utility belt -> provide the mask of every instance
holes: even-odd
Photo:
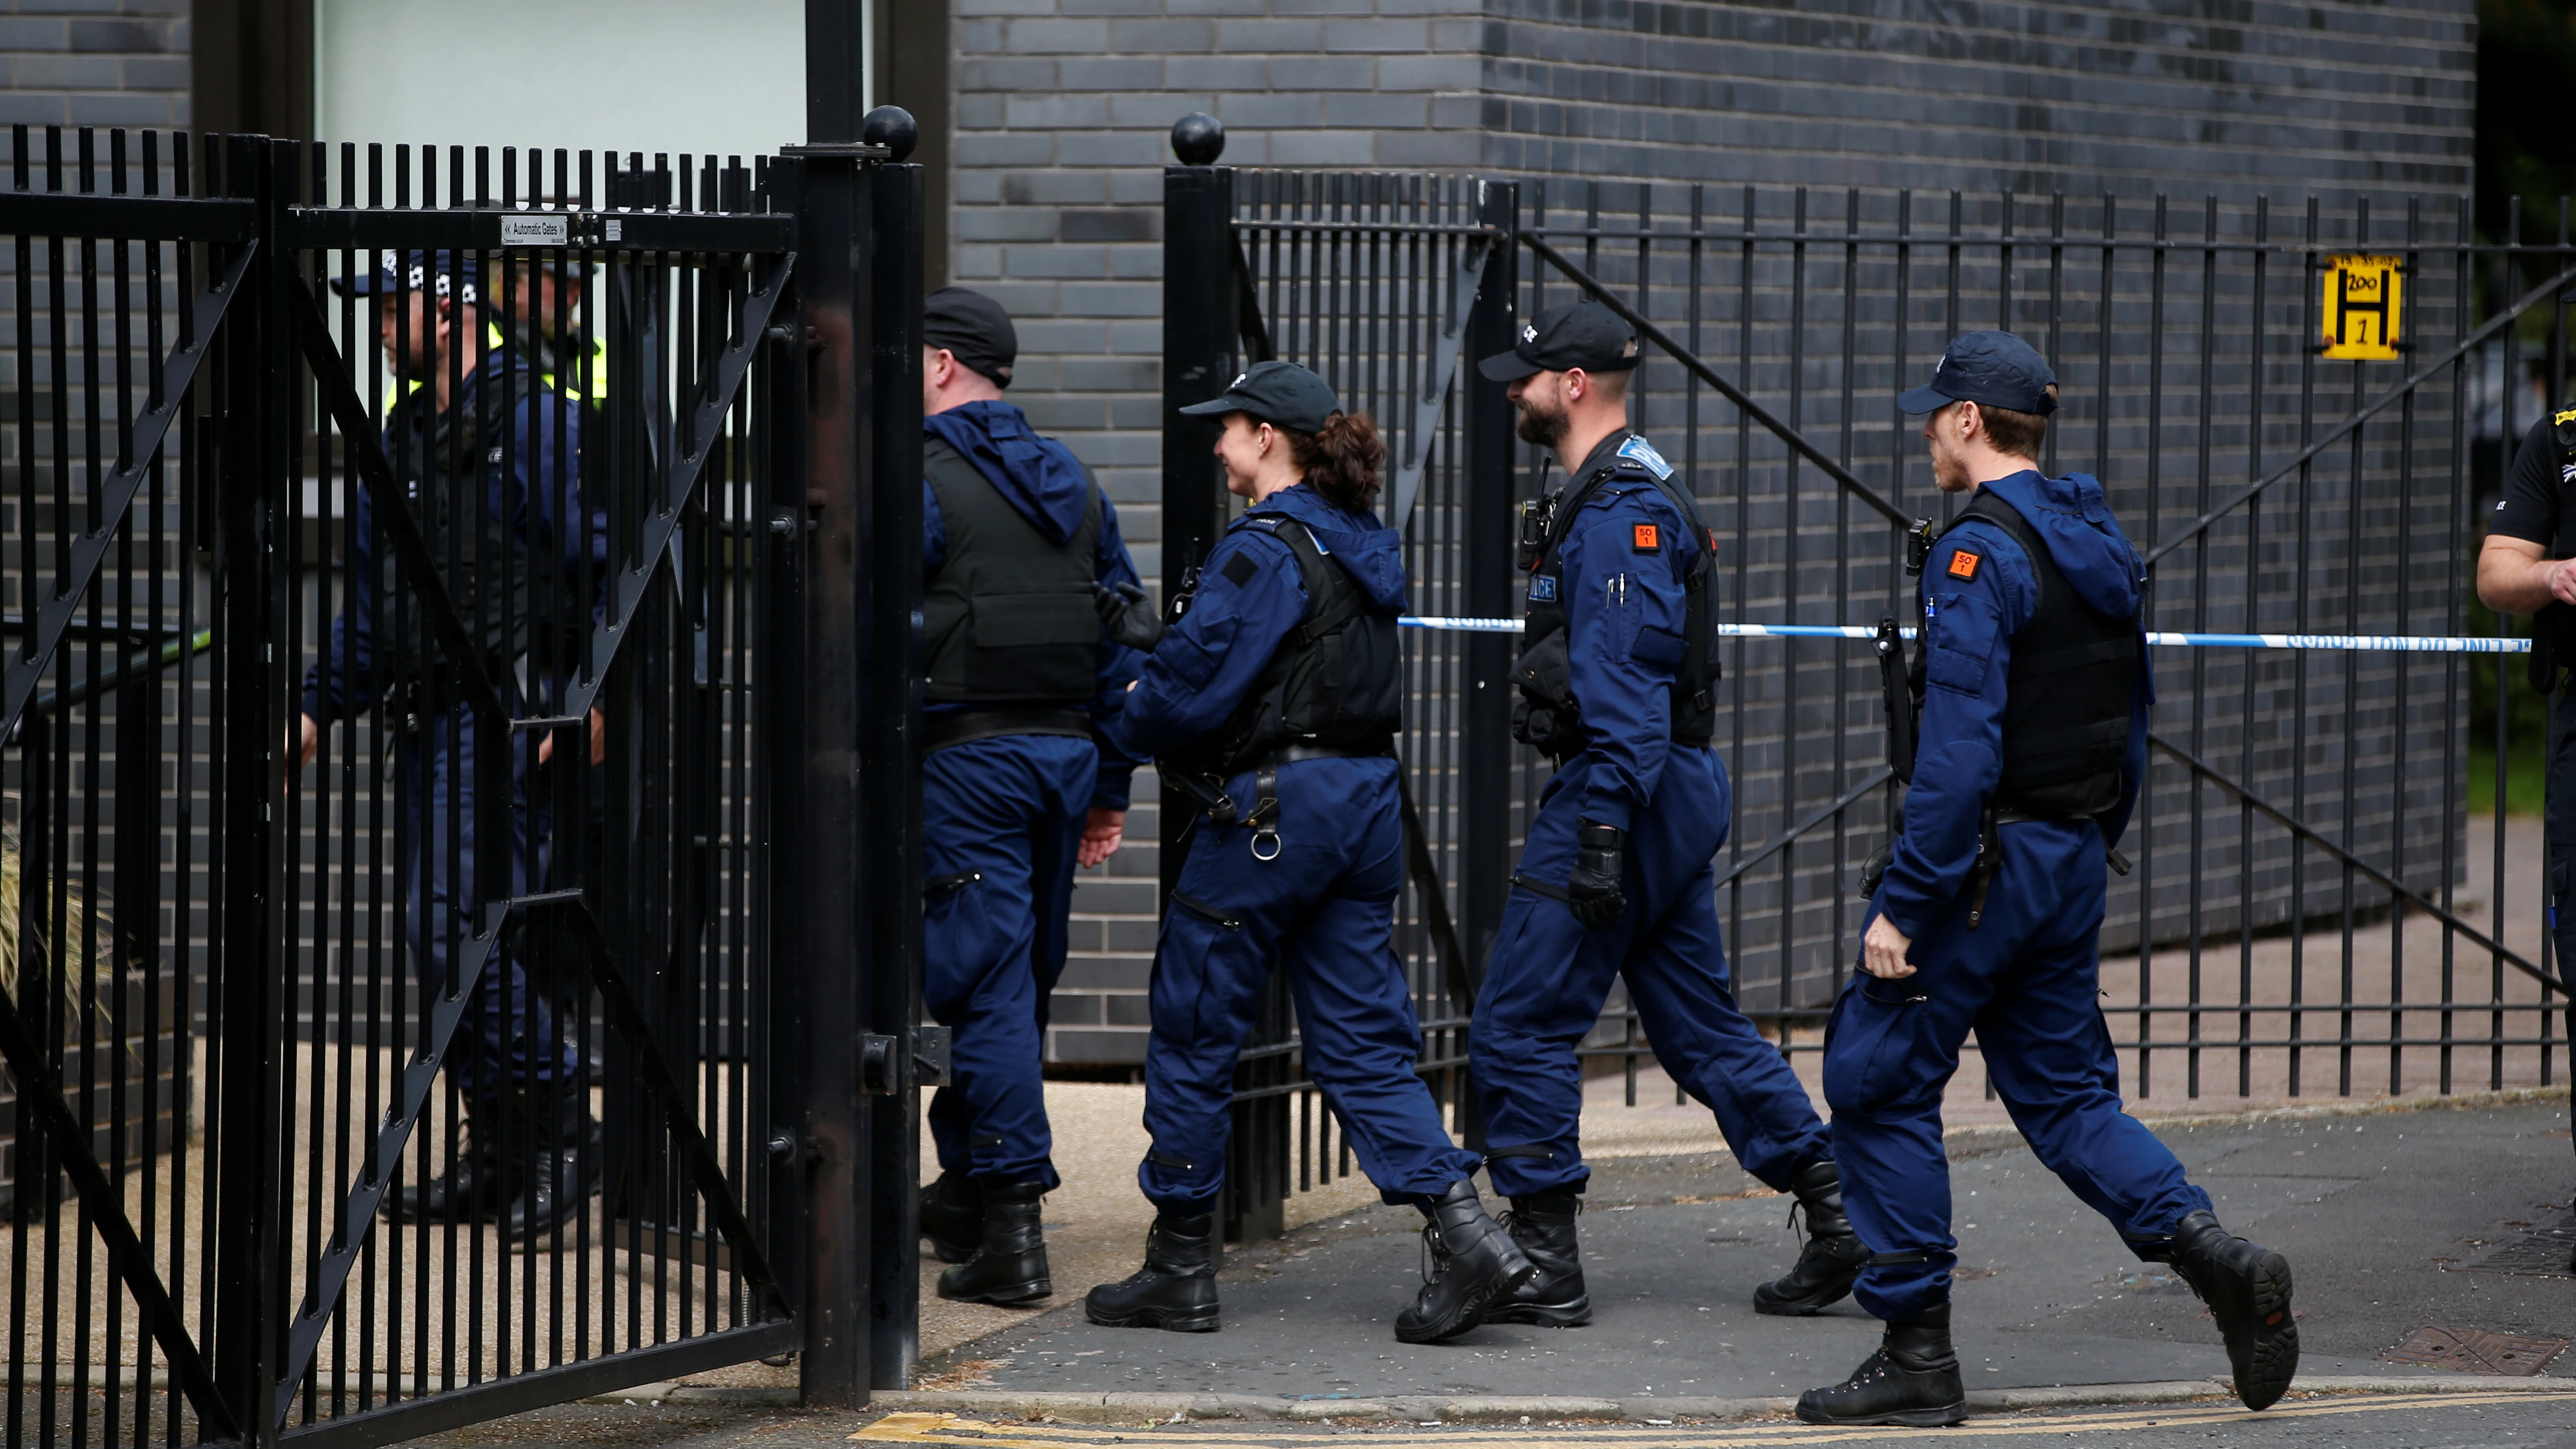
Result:
[[[1027,706],[992,709],[971,709],[924,716],[922,750],[924,755],[962,744],[1009,736],[1030,735],[1072,736],[1088,740],[1094,736],[1089,713],[1075,707]]]
[[[1166,761],[1156,761],[1159,776],[1194,807],[1187,835],[1194,832],[1200,818],[1220,827],[1241,824],[1253,827],[1252,854],[1264,862],[1276,859],[1282,849],[1277,827],[1279,808],[1277,776],[1280,765],[1320,759],[1374,759],[1391,757],[1391,746],[1355,747],[1292,743],[1263,753],[1224,776]],[[1247,770],[1255,775],[1255,798],[1248,812],[1225,791],[1225,781]]]
[[[2000,863],[2000,825],[2031,822],[2066,823],[2097,823],[2096,816],[2030,809],[2010,802],[1990,801],[1980,817],[1977,851],[1969,879],[1970,894],[1967,930],[1978,929],[1994,875]],[[1894,842],[1904,833],[1901,806],[1887,840],[1864,862],[1858,887],[1864,900],[1874,899],[1892,858]],[[2114,873],[2126,877],[2132,864],[2105,841],[2105,862]]]

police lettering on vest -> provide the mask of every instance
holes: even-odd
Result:
[[[1285,638],[1223,728],[1213,733],[1201,746],[1173,757],[1170,767],[1220,781],[1273,759],[1292,746],[1350,755],[1384,754],[1401,728],[1402,689],[1397,613],[1379,605],[1329,557],[1304,523],[1281,512],[1255,511],[1236,521],[1229,529],[1263,529],[1288,547],[1297,561],[1306,599],[1305,620]],[[1230,567],[1252,568],[1250,560],[1239,553]],[[1185,599],[1175,604],[1175,618],[1188,607]]]
[[[2091,608],[2066,581],[2043,540],[2020,513],[1990,490],[1981,489],[1943,534],[1974,518],[2001,528],[2026,553],[2039,584],[2032,620],[2012,639],[2002,726],[2001,774],[1993,802],[1998,808],[2034,818],[2065,819],[2098,816],[2119,806],[2139,669],[2138,617],[2115,618]],[[1918,617],[1928,620],[1907,672],[1912,728],[1904,738],[1919,739],[1932,613],[1931,581],[1918,580]],[[1981,555],[1961,548],[1943,575],[1965,582],[1987,566]],[[1911,783],[1914,761],[1892,760],[1899,778]]]
[[[1711,622],[1714,540],[1692,496],[1671,481],[1673,469],[1644,438],[1630,435],[1610,462],[1573,486],[1524,506],[1519,565],[1530,574],[1521,653],[1510,675],[1515,686],[1513,737],[1560,761],[1581,753],[1589,741],[1571,684],[1571,658],[1559,567],[1559,550],[1584,505],[1604,487],[1644,484],[1663,494],[1702,543],[1683,575],[1686,603],[1683,657],[1671,683],[1670,740],[1688,746],[1708,746],[1714,738],[1716,686],[1722,673]],[[1634,548],[1639,553],[1661,553],[1663,544],[1652,525],[1638,525]]]
[[[925,444],[924,467],[949,541],[948,562],[923,589],[923,620],[928,702],[947,704],[1039,704],[1078,709],[1088,704],[1096,689],[1102,627],[1093,602],[1095,556],[1103,518],[1103,499],[1093,485],[1078,526],[1063,544],[1052,542],[951,445],[934,437]],[[1089,736],[1088,717],[1068,721],[1057,732]],[[1044,729],[1018,728],[1015,733],[1046,733]]]

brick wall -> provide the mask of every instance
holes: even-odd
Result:
[[[167,128],[188,125],[190,80],[187,0],[41,0],[0,12],[0,123],[40,126],[49,124]]]
[[[1227,123],[1229,165],[1464,172],[1550,181],[1561,206],[1563,178],[2070,193],[2272,195],[2295,209],[2309,192],[2456,192],[2469,184],[2474,65],[2472,0],[2287,5],[2231,0],[2141,0],[2055,4],[1877,0],[957,0],[954,278],[1000,297],[1020,319],[1024,351],[1014,396],[1102,477],[1148,579],[1158,575],[1159,204],[1170,122],[1200,109]],[[1140,1060],[1154,865],[1152,847],[1132,847],[1077,890],[1076,955],[1057,998],[1052,1059],[1096,1063]],[[1154,835],[1149,778],[1130,835]]]
[[[2038,4],[2001,0],[1795,0],[1766,4],[1663,3],[1659,0],[1485,0],[1481,164],[1511,174],[1795,184],[2139,192],[2158,182],[2229,194],[2351,188],[2458,189],[2469,184],[2474,93],[2474,6],[2467,0],[2309,4],[2208,0]]]

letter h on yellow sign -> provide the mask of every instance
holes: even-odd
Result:
[[[2400,355],[2403,262],[2396,256],[2345,255],[2326,258],[2323,267],[2322,353],[2326,358],[2353,360],[2396,360]]]

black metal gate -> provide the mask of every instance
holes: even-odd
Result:
[[[0,907],[8,1332],[0,1443],[382,1442],[753,1357],[801,1354],[809,1399],[847,1404],[902,1378],[911,1361],[913,997],[902,926],[913,862],[903,702],[909,699],[905,491],[866,485],[917,447],[918,171],[858,142],[757,159],[339,145],[17,128],[0,223],[14,245],[1,344],[8,444],[0,571],[8,579]],[[459,1162],[477,1178],[469,1221],[390,1210]],[[559,1220],[510,1223],[501,1210],[544,1174],[567,1185]]]
[[[2050,356],[2066,393],[2043,463],[2097,474],[2156,571],[2150,596],[2159,680],[2148,781],[2106,927],[2105,995],[2132,1097],[2151,1105],[2547,1086],[2563,1079],[2565,984],[2540,933],[2537,826],[2508,816],[2507,782],[2533,770],[2540,727],[2518,703],[2521,643],[2470,606],[2481,508],[2522,430],[2567,389],[2566,324],[2576,247],[2485,246],[2469,233],[2465,198],[2277,214],[2267,200],[1824,192],[1248,171],[1201,164],[1167,172],[1167,318],[1167,406],[1215,395],[1241,358],[1275,354],[1312,365],[1389,430],[1415,593],[1405,747],[1422,869],[1404,921],[1429,1045],[1421,1069],[1452,1088],[1464,1063],[1462,1024],[1541,767],[1506,738],[1504,669],[1520,604],[1509,570],[1512,513],[1546,486],[1552,459],[1512,442],[1502,391],[1449,360],[1507,348],[1515,317],[1590,294],[1638,324],[1650,357],[1633,390],[1636,423],[1692,478],[1718,536],[1730,654],[1718,745],[1736,787],[1718,899],[1739,994],[1811,1078],[1830,996],[1856,950],[1856,873],[1894,804],[1870,633],[1911,613],[1900,530],[1955,506],[1931,486],[1915,423],[1892,406],[1956,331],[2006,326]],[[1240,1226],[1276,1224],[1277,1197],[1349,1168],[1297,1067],[1295,1026],[1282,998],[1239,1079]],[[2369,361],[2323,355],[2327,285],[2346,256],[2404,279],[2398,345]],[[1212,539],[1224,511],[1198,435],[1166,413],[1166,572],[1174,579]],[[1625,1071],[1630,1106],[1649,1044],[1618,995],[1584,1051]]]

